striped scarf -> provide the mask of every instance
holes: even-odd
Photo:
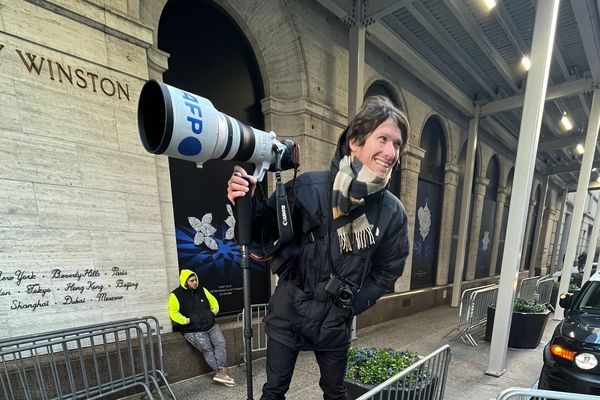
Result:
[[[366,197],[385,188],[390,178],[392,169],[391,167],[385,177],[380,177],[364,166],[357,157],[346,155],[339,161],[339,169],[335,177],[333,185],[332,202],[333,220],[348,214],[355,208],[364,205]],[[363,213],[350,222],[337,229],[340,245],[340,252],[346,252],[351,251],[354,242],[358,249],[368,248],[375,243],[372,231],[372,227],[363,211]]]

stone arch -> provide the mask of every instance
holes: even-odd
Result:
[[[399,107],[402,112],[406,115],[410,122],[407,108],[406,103],[402,89],[397,87],[393,84],[384,78],[375,76],[370,78],[365,86],[365,98],[370,88],[371,88],[375,85],[379,85],[384,88],[392,94],[394,98],[390,100]],[[397,100],[394,102],[394,99]]]
[[[507,175],[506,176],[506,180],[504,181],[504,185],[507,189],[507,204],[510,199],[510,197],[512,193],[512,187],[514,179],[514,171],[515,169],[513,165],[508,171]]]
[[[448,162],[452,160],[453,148],[452,150],[453,142],[450,136],[450,128],[448,119],[431,110],[425,115],[425,117],[419,125],[420,129],[415,137],[415,143],[420,143],[422,139],[422,135],[426,125],[433,117],[438,121],[442,128],[443,134],[443,141],[446,151],[444,155],[444,159]]]
[[[306,96],[308,90],[306,60],[293,17],[285,1],[268,0],[259,2],[250,7],[242,0],[217,0],[212,2],[230,16],[236,23],[248,41],[258,63],[264,86],[265,97],[275,97],[279,99],[288,99]],[[163,10],[169,0],[157,0],[140,3],[140,18],[141,22],[153,28],[154,49],[158,49],[158,27]],[[274,61],[284,58],[291,60],[288,64],[288,69],[277,68],[278,63]],[[278,45],[274,46],[269,39],[273,34],[273,27],[277,27],[277,39]],[[290,76],[298,78],[290,80]]]
[[[491,148],[487,147],[486,150],[482,152],[482,167],[486,167],[481,169],[481,176],[487,176],[488,172],[487,170],[493,160],[497,163],[499,175],[499,184],[501,187],[503,180],[502,181],[503,163],[503,158]]]

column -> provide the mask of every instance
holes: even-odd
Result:
[[[358,15],[353,14],[349,34],[349,69],[348,104],[348,118],[349,122],[353,118],[362,102],[364,94],[364,68],[365,44],[366,30],[363,24],[361,13],[363,9],[362,4],[363,0],[359,0],[357,5]]]
[[[408,236],[411,242],[414,235],[418,179],[420,171],[420,166],[425,154],[424,150],[416,146],[409,144],[407,147],[406,152],[401,161],[401,183],[400,198],[406,209],[408,216],[408,221],[409,225],[408,232]],[[412,250],[406,260],[403,274],[401,278],[396,281],[394,292],[401,292],[408,291],[410,287],[412,256]]]
[[[499,286],[496,312],[490,349],[488,367],[485,373],[494,376],[502,376],[505,370],[507,347],[510,329],[513,305],[516,292],[518,273],[524,234],[523,225],[526,219],[526,204],[524,200],[529,198],[533,179],[549,73],[560,0],[545,0],[537,2],[531,50],[531,68],[528,72],[516,156],[513,188],[511,198],[518,201],[511,201],[508,220],[506,241],[503,256],[503,266]]]
[[[582,285],[589,279],[591,275],[592,265],[595,255],[600,232],[600,200],[596,206],[596,213],[594,219],[590,241],[586,250],[587,254],[582,280]]]
[[[460,302],[462,282],[465,260],[467,237],[468,222],[470,213],[471,196],[472,182],[474,174],[474,167],[478,137],[478,130],[480,107],[476,105],[475,110],[474,118],[470,120],[469,125],[465,166],[463,180],[463,191],[461,195],[461,206],[459,217],[459,234],[458,239],[451,304],[452,307],[458,307]]]
[[[179,270],[176,241],[170,177],[168,157],[153,156],[157,172],[157,182],[161,216],[163,242],[165,254],[165,267],[167,274],[168,287],[177,287],[179,284]],[[146,49],[148,64],[148,77],[163,82],[163,73],[168,70],[168,64],[169,54],[159,49],[154,45]]]
[[[470,230],[469,245],[469,250],[467,260],[467,267],[466,280],[469,281],[474,279],[475,275],[477,256],[480,240],[479,236],[481,227],[481,220],[486,190],[489,183],[489,179],[482,177],[477,177],[475,183],[475,189],[473,195],[474,197],[472,215],[472,221]]]
[[[448,281],[448,274],[450,259],[454,219],[456,206],[455,202],[456,198],[456,194],[459,178],[459,166],[448,162],[445,166],[443,204],[440,232],[440,240],[438,252],[437,268],[436,285],[445,285]]]
[[[496,275],[496,271],[498,255],[500,244],[501,236],[506,233],[502,231],[504,208],[509,189],[510,188],[504,187],[499,187],[497,193],[496,204],[495,225],[493,235],[493,239],[491,251],[490,267],[489,272],[489,276],[493,276]]]

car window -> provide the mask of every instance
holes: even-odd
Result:
[[[587,290],[582,295],[580,299],[578,307],[580,311],[592,312],[596,312],[600,313],[600,282],[592,282],[589,286]]]

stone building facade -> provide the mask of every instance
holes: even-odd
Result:
[[[178,265],[168,160],[145,152],[139,140],[136,122],[137,98],[146,79],[162,80],[171,56],[157,46],[164,0],[0,0],[0,282],[0,337],[77,325],[92,320],[103,321],[148,314],[157,316],[168,332],[170,328],[166,307],[167,295],[178,283]],[[261,104],[266,128],[298,142],[302,149],[302,171],[328,168],[337,138],[348,119],[348,27],[316,2],[293,0],[216,0],[213,5],[233,19],[253,50],[265,90]],[[469,119],[398,64],[367,42],[364,92],[374,84],[383,84],[394,95],[411,123],[410,143],[402,160],[399,186],[390,188],[404,203],[409,215],[411,239],[417,235],[418,191],[422,169],[430,156],[421,146],[423,129],[432,118],[439,122],[444,164],[438,242],[432,284],[417,294],[411,293],[412,251],[395,291],[359,321],[359,327],[449,301],[457,233],[464,165],[464,153]],[[514,152],[495,141],[493,132],[483,132],[478,146],[466,264],[467,286],[491,280],[498,274],[509,201],[527,201],[531,203],[525,248],[535,262],[521,265],[523,270],[549,266],[559,214],[559,188],[543,185],[544,177],[536,175],[532,199],[510,199]],[[486,198],[496,217],[493,229],[481,230]],[[477,269],[478,252],[484,242],[491,252],[490,263]],[[490,168],[497,187],[489,194]]]

